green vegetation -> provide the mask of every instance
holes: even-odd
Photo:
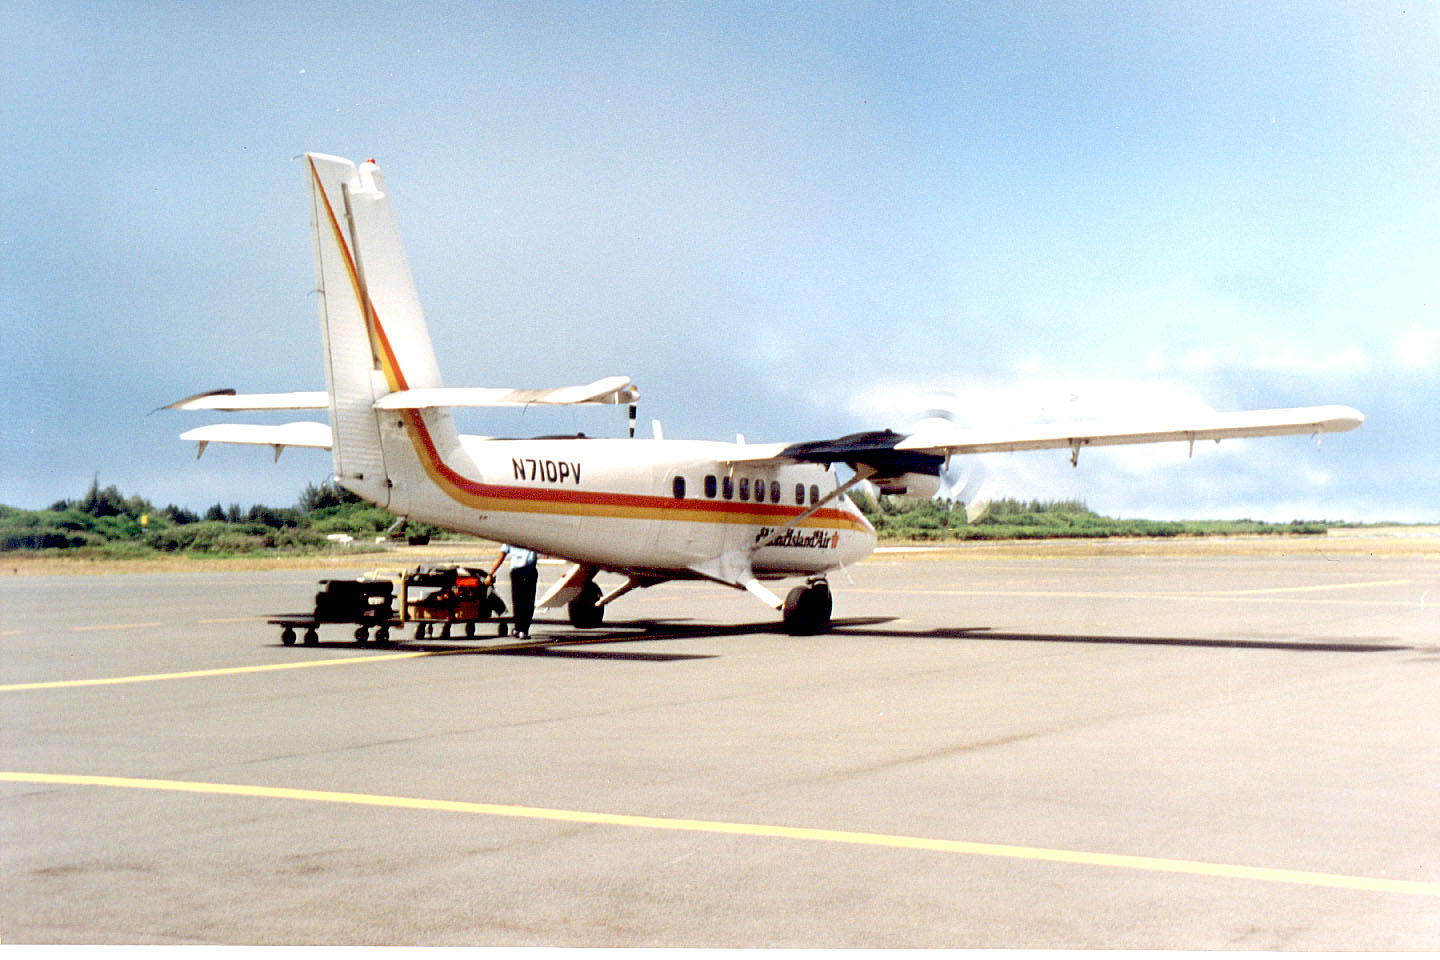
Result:
[[[1079,501],[1021,501],[1010,499],[994,501],[976,522],[969,523],[962,503],[942,500],[919,501],[882,495],[873,500],[865,495],[852,493],[851,498],[873,524],[882,540],[942,540],[1210,536],[1270,534],[1324,534],[1330,523],[1294,521],[1283,525],[1248,520],[1230,521],[1155,521],[1139,519],[1117,519],[1099,515]]]
[[[97,478],[81,498],[60,500],[43,510],[28,510],[0,505],[0,552],[26,551],[57,555],[130,559],[159,554],[231,556],[263,552],[310,553],[333,549],[332,533],[371,540],[386,533],[398,518],[333,485],[308,485],[294,508],[273,508],[256,505],[243,512],[238,504],[215,504],[200,514],[172,504],[159,508],[141,496],[124,497],[114,485],[101,488]],[[445,536],[444,530],[412,523],[405,528],[407,536]]]
[[[348,535],[357,541],[353,549],[384,535],[398,522],[396,517],[333,485],[308,485],[293,508],[213,504],[201,514],[171,504],[159,509],[143,497],[122,495],[113,485],[101,489],[97,478],[82,498],[58,501],[45,510],[27,510],[0,505],[0,552],[37,552],[49,555],[128,559],[157,555],[232,556],[268,552],[304,554],[336,549],[330,535]],[[963,504],[942,500],[919,501],[887,496],[872,499],[856,492],[852,497],[883,539],[914,541],[1000,539],[1210,536],[1270,534],[1323,534],[1331,524],[1320,522],[1262,523],[1248,520],[1167,522],[1103,517],[1078,501],[993,501],[982,518],[970,524]],[[404,535],[440,539],[451,535],[439,528],[410,523]]]

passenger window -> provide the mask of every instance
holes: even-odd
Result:
[[[706,497],[712,499],[716,497],[717,491],[717,478],[713,475],[706,475],[704,479],[704,491]]]
[[[820,497],[819,494],[818,486],[812,484],[809,489],[810,503],[812,506],[819,502]]]
[[[722,495],[725,500],[731,500],[734,495],[734,485],[732,476],[726,476],[722,478]]]
[[[754,482],[754,496],[756,501],[763,503],[765,500],[765,480],[758,478]]]
[[[804,506],[805,501],[805,489],[803,484],[797,483],[795,486],[795,501],[796,505]]]
[[[781,488],[778,481],[770,481],[770,502],[779,504],[781,497]]]
[[[749,478],[741,478],[739,482],[739,499],[743,501],[749,501],[749,487],[750,483]]]
[[[685,478],[682,476],[676,476],[673,481],[672,489],[674,498],[681,499],[685,498],[686,486]]]

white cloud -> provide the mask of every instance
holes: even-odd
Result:
[[[1373,368],[1370,353],[1361,344],[1323,345],[1298,345],[1290,340],[1279,344],[1230,343],[1220,347],[1207,346],[1191,347],[1172,361],[1167,347],[1156,348],[1147,353],[1143,369],[1149,374],[1162,375],[1173,372],[1189,376],[1196,376],[1226,370],[1277,373],[1297,373],[1324,376],[1356,376],[1370,373]],[[1411,353],[1429,359],[1437,355],[1437,336],[1433,334],[1426,341],[1425,332],[1417,330],[1411,334]],[[1404,348],[1396,346],[1397,357]]]
[[[1416,371],[1431,369],[1440,364],[1440,329],[1425,327],[1417,323],[1411,326],[1407,331],[1396,338],[1394,345],[1394,358],[1397,365],[1403,370]]]

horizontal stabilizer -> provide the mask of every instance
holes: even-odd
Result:
[[[373,409],[392,410],[414,410],[459,407],[499,407],[532,405],[631,404],[638,402],[639,390],[628,377],[615,376],[583,385],[539,389],[439,387],[397,391],[382,397],[373,404]],[[167,405],[163,409],[193,411],[222,411],[313,410],[328,409],[329,403],[326,391],[240,394],[232,388],[204,392]]]
[[[269,446],[275,449],[276,458],[285,447],[300,447],[322,449],[330,449],[332,445],[332,430],[327,424],[309,421],[298,421],[280,425],[228,424],[214,424],[196,428],[181,434],[181,439],[198,443],[197,456],[201,455],[208,444],[214,442],[218,443]]]
[[[630,404],[637,402],[639,391],[628,377],[619,376],[602,379],[586,385],[536,389],[482,388],[455,388],[437,387],[397,391],[380,398],[374,404],[374,409],[423,409],[457,407],[490,407],[535,405]]]
[[[239,394],[232,388],[204,392],[167,405],[163,409],[197,411],[317,410],[328,408],[328,397],[325,391],[311,391],[276,393]]]

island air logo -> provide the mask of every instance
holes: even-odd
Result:
[[[771,541],[767,543],[774,534],[774,528],[762,527],[755,536],[755,544],[770,547],[825,549],[832,549],[838,547],[839,531],[817,530],[803,532],[794,527],[786,529]]]

